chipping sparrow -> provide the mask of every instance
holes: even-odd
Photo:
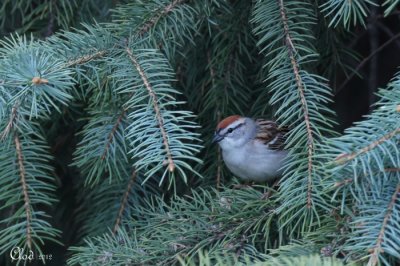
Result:
[[[213,140],[213,142],[218,142],[222,150],[223,159],[229,170],[234,174],[244,180],[249,181],[256,181],[260,182],[272,180],[282,174],[281,166],[288,152],[283,150],[286,130],[279,128],[275,122],[261,119],[254,120],[250,118],[237,115],[233,115],[226,118],[218,124]]]

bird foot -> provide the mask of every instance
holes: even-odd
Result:
[[[274,191],[275,193],[274,187],[275,189],[278,185],[279,184],[279,180],[278,180],[277,181],[276,180],[272,186],[270,186],[272,187],[267,190],[269,191],[264,192],[261,197],[261,200],[268,200],[271,196]]]
[[[268,200],[272,194],[272,191],[270,190],[266,191],[268,192],[263,193],[260,199],[263,200]]]

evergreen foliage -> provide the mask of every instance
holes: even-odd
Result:
[[[400,72],[377,94],[379,99],[371,108],[371,112],[342,133],[335,129],[334,92],[341,89],[336,82],[339,75],[350,76],[358,71],[351,65],[361,57],[345,44],[357,27],[366,27],[371,10],[380,7],[385,17],[400,9],[400,1],[341,1],[257,0],[253,1],[203,0],[46,1],[42,0],[14,1],[2,0],[0,6],[0,136],[0,264],[16,263],[9,258],[16,246],[35,253],[39,263],[49,263],[47,255],[63,244],[69,250],[62,254],[54,253],[54,257],[64,257],[68,265],[340,265],[348,263],[375,265],[394,265],[400,258]],[[285,147],[290,152],[279,184],[240,184],[224,167],[220,151],[211,141],[215,125],[224,117],[233,114],[274,117],[280,125],[290,128]]]

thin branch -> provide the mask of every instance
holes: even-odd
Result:
[[[225,95],[229,95],[231,93],[227,90],[229,89],[229,84],[231,83],[227,82],[231,79],[232,68],[233,62],[233,58],[232,51],[231,51],[228,57],[228,61],[227,68],[224,74],[224,86],[222,91],[223,91]]]
[[[86,55],[70,61],[66,62],[65,66],[68,67],[75,66],[73,65],[83,64],[88,62],[94,59],[96,59],[102,57],[106,54],[106,51],[99,51],[93,54],[87,55]]]
[[[158,21],[160,18],[166,15],[172,11],[176,6],[186,2],[186,0],[175,0],[170,4],[168,5],[159,12],[153,17],[147,20],[142,27],[138,30],[138,34],[141,36],[148,32]]]
[[[54,31],[54,27],[55,15],[53,11],[54,11],[56,5],[54,0],[50,0],[51,3],[50,4],[51,6],[49,10],[49,18],[47,28],[45,35],[45,37],[49,37],[49,36],[53,35]]]
[[[120,226],[120,224],[122,220],[123,213],[126,208],[130,192],[135,182],[137,174],[136,175],[136,171],[133,171],[132,175],[125,192],[123,196],[118,214],[116,219],[112,233],[115,234]]]
[[[337,164],[343,164],[361,155],[370,151],[381,144],[382,143],[390,139],[396,135],[400,133],[400,128],[398,128],[393,131],[385,135],[379,139],[371,143],[367,146],[357,151],[350,154],[342,154],[338,156],[335,160]]]
[[[397,186],[395,191],[392,196],[385,215],[383,221],[375,246],[371,251],[372,254],[367,265],[370,266],[374,266],[378,264],[379,258],[379,254],[383,252],[382,243],[384,242],[384,238],[386,227],[392,214],[395,203],[398,198],[400,194],[400,182]]]
[[[12,107],[11,116],[9,121],[3,132],[0,135],[0,140],[4,141],[7,136],[8,136],[12,129],[14,124],[14,122],[17,116],[17,104]]]
[[[307,200],[307,208],[311,208],[312,202],[312,173],[313,163],[314,139],[313,134],[309,117],[308,108],[306,100],[304,93],[304,88],[301,77],[299,71],[299,67],[295,57],[295,53],[296,53],[291,36],[290,37],[289,27],[287,22],[286,11],[282,0],[277,0],[280,8],[280,13],[282,21],[284,28],[285,44],[287,48],[293,70],[295,77],[296,83],[300,98],[303,111],[307,134],[308,162],[308,177]]]
[[[222,166],[221,150],[219,146],[217,148],[217,165],[216,184],[216,188],[219,189],[221,184]],[[208,51],[207,54],[207,60],[209,68],[211,81],[211,87],[214,87],[215,85],[215,78],[216,74],[214,69],[212,65],[212,63],[210,51]],[[217,121],[218,123],[221,119],[221,114],[220,110],[216,109],[217,115]]]
[[[28,193],[28,187],[27,185],[25,171],[23,155],[22,153],[20,141],[17,132],[14,139],[16,148],[18,163],[20,176],[20,180],[24,197],[24,205],[26,216],[26,228],[27,240],[27,244],[30,250],[32,247],[32,236],[31,221],[32,217],[30,207],[30,199]]]
[[[210,51],[207,51],[207,62],[209,66],[209,72],[210,70],[211,83],[213,87],[215,84],[215,78],[216,74],[214,68],[212,67],[212,63]]]
[[[395,36],[395,35],[389,27],[381,22],[378,22],[376,23],[379,28],[385,33],[387,33],[385,34],[389,36],[387,37],[391,37]],[[398,49],[400,49],[400,40],[396,40],[394,41]]]
[[[369,68],[368,83],[369,105],[371,111],[372,105],[376,101],[376,97],[375,92],[378,86],[378,72],[379,54],[375,54],[370,61]],[[380,35],[376,23],[368,23],[369,35],[369,48],[371,52],[376,51],[379,47],[379,39]],[[370,15],[373,17],[379,12],[376,6],[372,6]]]
[[[358,72],[373,56],[381,51],[392,42],[398,38],[400,38],[400,33],[398,33],[391,38],[374,51],[360,63],[352,73],[346,79],[339,87],[336,91],[336,94],[338,94]]]
[[[168,137],[164,125],[164,121],[161,112],[160,108],[158,105],[158,98],[153,89],[144,71],[130,49],[127,46],[126,51],[130,59],[140,75],[145,86],[152,100],[153,106],[161,133],[163,140],[164,147],[166,152],[168,164],[168,170],[172,173],[175,169],[175,164],[172,158],[172,156],[169,144]]]
[[[101,157],[101,160],[103,160],[105,159],[109,149],[112,141],[114,138],[116,132],[124,117],[126,112],[126,109],[123,109],[123,110],[117,119],[117,120],[108,136],[108,139],[106,144],[105,147],[104,151]]]

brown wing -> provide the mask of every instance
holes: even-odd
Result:
[[[269,149],[276,150],[283,150],[284,148],[286,138],[286,134],[289,130],[286,128],[281,128],[273,121],[261,119],[257,119],[256,121],[257,127],[257,133],[256,140],[258,140],[262,142],[267,145]]]

